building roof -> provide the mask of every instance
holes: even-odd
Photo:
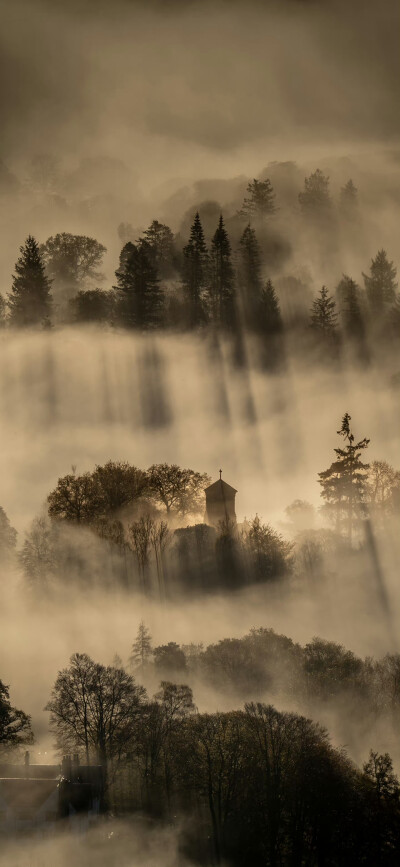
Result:
[[[231,486],[227,483],[221,478],[206,488],[205,489],[206,495],[210,493],[217,496],[220,495],[222,500],[225,496],[231,496],[237,493],[237,490]]]
[[[60,765],[47,765],[31,764],[27,765],[23,764],[16,765],[9,763],[0,764],[0,779],[6,778],[41,779],[47,779],[52,780],[60,778],[61,769]]]

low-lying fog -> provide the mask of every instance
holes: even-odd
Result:
[[[84,330],[62,330],[47,334],[2,334],[0,346],[0,377],[2,505],[23,541],[25,531],[59,478],[75,465],[81,473],[107,461],[124,459],[144,469],[154,462],[172,462],[217,476],[221,466],[224,478],[237,489],[238,520],[258,514],[284,532],[284,508],[297,497],[320,504],[317,474],[331,463],[341,416],[350,411],[356,436],[371,438],[368,458],[398,462],[398,392],[391,383],[390,369],[316,368],[289,361],[285,374],[272,375],[253,367],[238,369],[231,366],[228,344],[212,345],[204,338],[163,336],[149,339],[134,335]],[[400,553],[396,527],[391,528],[378,552],[390,614],[383,600],[375,563],[343,558],[324,582],[298,586],[294,580],[285,590],[265,587],[165,604],[122,593],[83,595],[73,586],[60,600],[38,600],[28,593],[17,570],[3,575],[0,613],[2,678],[12,686],[12,700],[31,714],[39,742],[37,750],[51,749],[43,707],[57,672],[76,650],[108,664],[117,653],[126,664],[139,622],[144,619],[157,645],[170,641],[207,643],[245,634],[251,627],[268,626],[304,644],[316,635],[342,643],[360,655],[380,655],[396,649],[394,637],[400,624],[400,597],[396,564]],[[225,700],[209,690],[194,696],[200,709],[222,709]]]

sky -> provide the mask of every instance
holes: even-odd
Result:
[[[399,88],[397,40],[398,4],[323,2],[146,3],[140,2],[87,3],[1,0],[1,100],[3,123],[2,157],[13,162],[36,150],[53,152],[65,160],[100,153],[125,160],[138,184],[146,186],[183,172],[197,175],[242,172],[244,160],[253,164],[310,149],[356,147],[397,140],[400,120],[395,109]]]

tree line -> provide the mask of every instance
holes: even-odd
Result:
[[[332,463],[317,475],[323,502],[318,513],[326,526],[316,527],[316,510],[309,502],[297,499],[287,507],[284,535],[256,515],[238,525],[228,520],[222,520],[217,528],[204,524],[205,502],[204,488],[211,482],[208,474],[171,464],[157,464],[144,471],[124,461],[109,461],[90,472],[78,474],[75,470],[60,478],[47,499],[47,513],[35,518],[19,552],[18,557],[29,584],[38,591],[49,590],[52,584],[62,585],[66,570],[80,581],[93,586],[137,588],[162,597],[180,590],[197,592],[222,586],[233,588],[252,583],[282,580],[294,574],[302,577],[323,578],[328,560],[353,549],[361,555],[370,550],[371,539],[370,522],[378,535],[400,512],[400,472],[384,460],[365,461],[361,458],[370,445],[367,437],[357,439],[352,428],[350,415],[345,413],[337,433],[341,441]],[[14,554],[17,536],[4,510],[0,508],[0,554],[3,560]],[[100,548],[90,549],[88,535],[100,541]]]
[[[259,702],[248,702],[243,709],[226,712],[200,713],[195,707],[192,691],[186,684],[163,681],[152,699],[124,668],[99,664],[85,654],[74,653],[67,667],[58,672],[46,709],[60,754],[75,751],[83,763],[101,763],[104,779],[102,810],[127,817],[139,811],[156,822],[178,822],[181,827],[180,848],[199,864],[230,862],[234,865],[319,865],[397,865],[400,836],[400,788],[389,753],[371,752],[361,771],[343,751],[332,747],[327,731],[309,718]],[[14,713],[6,695],[6,713]],[[21,734],[20,743],[26,743],[26,736]]]
[[[140,331],[168,328],[195,330],[210,326],[235,334],[243,325],[271,342],[271,359],[281,354],[280,339],[284,329],[278,296],[268,273],[268,257],[261,242],[267,237],[276,212],[275,195],[270,180],[254,180],[249,185],[241,208],[229,221],[234,237],[233,247],[222,213],[208,246],[199,212],[195,214],[187,242],[174,235],[169,226],[155,219],[137,240],[133,240],[131,226],[121,225],[119,235],[124,242],[119,259],[114,287],[106,291],[95,286],[104,279],[100,266],[107,248],[93,238],[65,233],[56,234],[41,245],[30,235],[21,248],[8,298],[0,301],[1,322],[13,326],[49,327],[53,319],[71,323],[106,323]],[[371,261],[369,273],[363,274],[364,289],[349,275],[343,275],[332,294],[324,285],[312,303],[308,318],[303,318],[296,325],[329,354],[336,354],[343,340],[353,342],[362,358],[367,355],[367,336],[397,340],[400,333],[400,297],[397,292],[396,267],[382,248]],[[329,192],[329,178],[318,170],[305,180],[304,190],[299,194],[299,205],[305,221],[315,232],[329,232],[333,204]],[[357,214],[357,191],[351,179],[342,191],[340,212],[353,220]]]

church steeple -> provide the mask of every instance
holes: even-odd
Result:
[[[236,523],[235,502],[236,490],[222,479],[222,468],[219,471],[219,479],[205,489],[206,501],[206,505],[205,522],[208,524],[217,528],[221,522],[232,522]]]

